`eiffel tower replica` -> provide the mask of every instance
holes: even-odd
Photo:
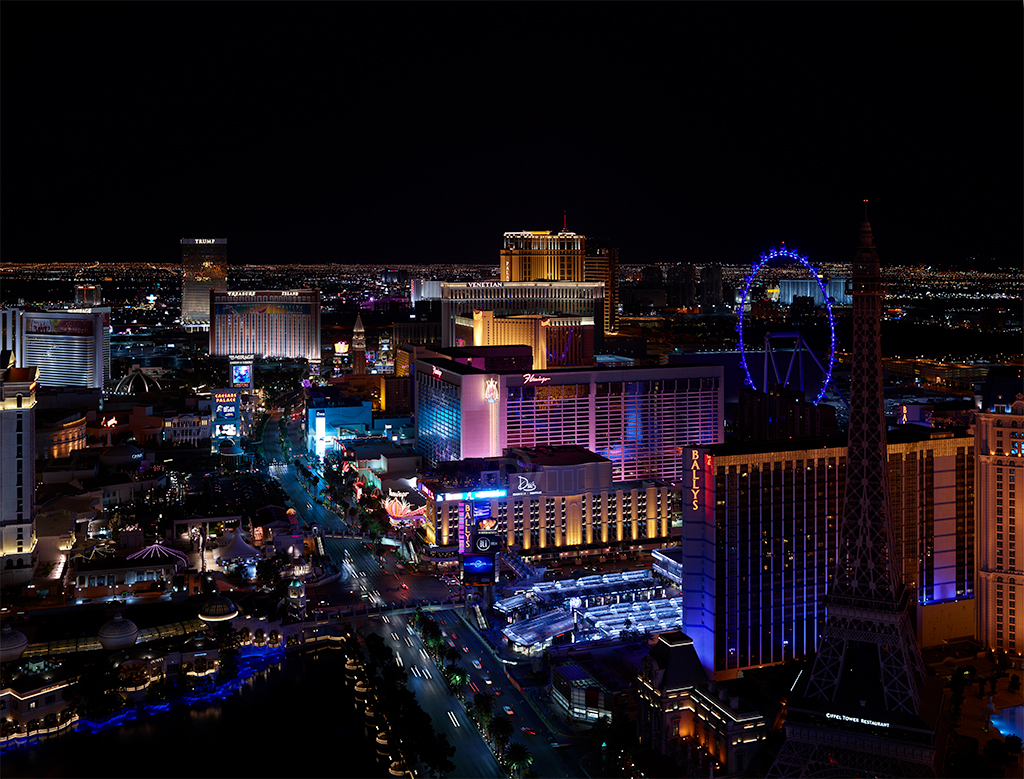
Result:
[[[827,616],[821,641],[808,678],[797,680],[786,702],[786,739],[768,776],[777,777],[905,777],[934,776],[941,767],[946,737],[941,681],[925,678],[924,667],[911,624],[910,595],[901,581],[896,564],[888,498],[887,441],[883,399],[880,342],[880,314],[884,289],[880,277],[880,264],[866,210],[852,272],[853,310],[853,346],[846,480],[835,572],[827,598]]]

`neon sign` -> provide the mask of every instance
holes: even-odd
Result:
[[[485,385],[484,397],[486,401],[490,403],[496,403],[498,399],[498,387],[496,379],[487,379]]]
[[[529,373],[523,375],[523,380],[525,384],[537,383],[544,384],[551,380],[550,377]]]
[[[699,510],[699,505],[700,485],[698,481],[698,474],[701,470],[700,455],[700,451],[695,449],[691,451],[691,474],[692,478],[690,490],[692,494],[692,510],[696,511]]]
[[[890,727],[890,723],[855,717],[832,713],[826,713],[826,718],[833,719],[861,724],[887,728]]]
[[[432,366],[432,372],[433,376],[439,378],[443,375],[441,369],[435,366]]]

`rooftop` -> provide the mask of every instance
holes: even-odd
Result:
[[[542,466],[576,465],[588,463],[611,462],[606,458],[591,451],[580,445],[544,445],[546,446],[511,448],[506,450],[505,455],[527,463]]]

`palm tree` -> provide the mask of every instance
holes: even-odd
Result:
[[[487,732],[494,743],[496,748],[496,752],[499,756],[503,754],[510,738],[514,731],[514,727],[508,716],[502,715],[493,717],[487,727]]]
[[[470,675],[466,669],[459,665],[449,666],[448,675],[452,689],[457,695],[461,696],[462,689],[470,680]]]
[[[483,692],[479,692],[474,695],[473,703],[473,707],[480,717],[486,727],[490,720],[493,712],[494,698],[491,694]]]
[[[526,746],[519,742],[513,742],[508,747],[506,753],[506,759],[515,776],[519,777],[532,763],[533,758]]]
[[[448,646],[442,651],[442,656],[448,667],[454,665],[461,657],[461,652],[452,646]]]

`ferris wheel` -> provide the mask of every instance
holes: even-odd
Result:
[[[764,366],[759,390],[767,392],[769,387],[769,366],[774,371],[774,384],[788,386],[798,379],[800,392],[805,391],[803,357],[806,353],[818,366],[824,377],[813,401],[814,405],[820,404],[825,397],[829,385],[833,384],[832,374],[835,363],[836,340],[834,315],[826,287],[819,277],[819,270],[808,262],[808,256],[801,256],[796,248],[788,249],[783,242],[781,248],[772,247],[766,252],[762,252],[745,280],[739,308],[739,320],[736,328],[739,338],[740,361],[744,374],[744,383],[754,389],[758,389],[751,373],[748,352],[749,345],[744,333],[745,319],[751,287],[759,273],[770,263],[794,262],[802,265],[820,289],[826,308],[829,333],[828,357],[823,361],[813,351],[799,332],[789,332],[767,333],[764,339]],[[774,347],[778,340],[793,342],[789,363],[784,374],[780,370]]]

